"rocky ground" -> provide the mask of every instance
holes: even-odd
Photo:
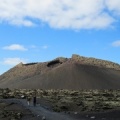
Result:
[[[7,88],[8,89],[0,89],[0,99],[1,97],[0,104],[0,120],[33,120],[37,120],[40,115],[39,120],[43,117],[46,116],[44,117],[48,120],[87,120],[93,119],[100,120],[119,120],[120,118],[120,90],[81,90],[77,91],[71,90],[44,90],[36,89],[38,90],[24,89],[17,89],[11,90]],[[38,107],[34,108],[31,100],[30,106],[27,106],[26,97],[28,96],[32,97],[35,93],[37,97],[37,106]]]
[[[0,99],[0,120],[40,120],[39,118],[32,113],[33,112],[28,109],[30,108],[27,108],[21,104],[21,102],[16,100],[12,100],[6,99],[8,100],[2,99]]]

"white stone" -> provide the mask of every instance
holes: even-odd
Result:
[[[94,119],[95,119],[95,116],[92,116],[89,118]]]
[[[45,115],[44,117],[43,115],[42,120],[46,120]]]

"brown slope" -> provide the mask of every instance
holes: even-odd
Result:
[[[84,59],[84,62],[83,60],[83,56],[81,61],[77,59],[76,60],[74,55],[74,58],[70,59],[55,60],[50,62],[43,63],[29,64],[25,64],[27,65],[20,64],[10,70],[6,73],[1,76],[0,77],[0,87],[19,88],[34,88],[53,89],[119,89],[120,87],[120,74],[119,65],[110,62],[98,60],[92,58],[92,60],[90,59]],[[99,62],[99,65],[97,65],[97,62]],[[104,67],[105,65],[108,67]],[[94,65],[92,63],[93,61]],[[115,67],[115,68],[113,67],[114,65]],[[104,62],[103,64],[101,63]]]
[[[52,89],[119,89],[120,87],[120,71],[115,70],[111,69],[101,68],[95,66],[76,64],[77,63],[72,64],[65,64],[55,68],[48,72],[41,75],[39,74],[35,76],[30,77],[30,78],[19,81],[14,80],[12,83],[11,81],[6,84],[7,87],[16,88],[35,88]]]
[[[84,65],[73,63],[75,64],[70,64],[64,65],[55,69],[51,71],[46,74],[42,75],[41,80],[39,86],[37,84],[36,87],[37,87],[50,89],[51,88],[53,88],[58,89],[56,88],[63,89],[102,89],[119,88],[120,86],[120,81],[118,81],[120,78],[120,72],[108,69],[99,68],[95,66]],[[37,82],[34,83],[38,83],[38,82],[37,78],[35,79]],[[30,79],[29,80],[30,82]]]

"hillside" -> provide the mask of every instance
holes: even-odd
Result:
[[[54,89],[119,89],[120,87],[120,65],[109,61],[92,58],[89,58],[73,54],[71,58],[62,58],[64,57],[57,58],[51,61],[40,63],[31,63],[25,64],[21,63],[17,65],[2,75],[0,77],[0,87],[3,88],[7,87],[10,88],[25,88]]]

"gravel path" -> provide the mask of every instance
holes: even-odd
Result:
[[[24,99],[0,99],[0,101],[4,101],[8,102],[6,101],[17,103],[22,105],[27,109],[28,109],[35,115],[39,117],[40,117],[40,119],[43,120],[41,118],[44,118],[45,116],[45,120],[79,120],[81,119],[76,119],[71,117],[67,115],[62,113],[58,113],[50,111],[44,108],[39,105],[38,104],[35,108],[33,105],[28,106],[26,100]]]

